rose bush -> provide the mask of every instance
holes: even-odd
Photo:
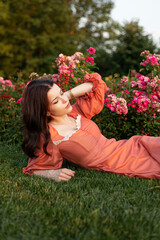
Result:
[[[21,144],[22,138],[23,129],[22,128],[21,109],[22,93],[25,86],[25,82],[19,82],[15,84],[10,80],[4,80],[1,76],[0,81],[0,123],[1,121],[0,128],[0,140],[8,144],[13,143],[17,144]]]
[[[94,55],[96,51],[94,48],[90,47],[87,51],[89,53],[89,57],[88,55],[86,56],[82,53],[81,52],[77,52],[71,56],[66,56],[62,54],[60,54],[56,60],[56,62],[58,69],[57,80],[57,84],[61,87],[63,91],[65,91],[69,89],[74,87],[76,85],[82,83],[84,76],[87,72],[89,73],[93,72],[92,70],[95,66],[93,55]]]
[[[114,76],[109,76],[104,79],[108,87],[108,91],[104,100],[104,107],[101,113],[93,118],[100,128],[102,132],[106,137],[110,138],[115,137],[117,140],[126,138],[127,139],[134,135],[143,135],[160,136],[160,59],[160,55],[152,54],[148,51],[145,51],[140,54],[144,58],[140,64],[141,68],[139,73],[133,70],[126,76],[120,78],[119,74],[115,73]],[[21,144],[23,130],[22,132],[21,109],[21,104],[23,104],[23,98],[22,96],[23,90],[28,83],[28,80],[19,79],[14,83],[10,80],[5,80],[0,77],[0,105],[1,113],[0,140],[6,143],[12,143]],[[65,91],[76,86],[78,84],[82,83],[84,76],[87,72],[91,74],[96,67],[94,55],[96,51],[94,48],[90,47],[87,51],[87,56],[80,52],[77,52],[71,56],[66,56],[61,53],[53,64],[53,68],[57,68],[57,74],[48,74],[44,73],[42,77],[35,73],[31,73],[29,77],[31,81],[37,78],[50,78],[55,82]]]
[[[103,133],[107,137],[114,137],[118,139],[128,138],[134,135],[143,135],[160,136],[160,64],[160,55],[152,54],[148,51],[145,51],[140,54],[144,58],[140,64],[141,67],[140,72],[145,72],[145,76],[135,71],[131,71],[129,75],[117,80],[113,78],[106,82],[109,88],[110,86],[110,91],[108,96],[104,101],[106,106],[103,111],[99,116],[94,119],[99,125]]]
[[[86,57],[82,52],[77,52],[71,56],[66,56],[62,54],[59,55],[55,62],[57,66],[58,70],[58,74],[47,74],[45,73],[41,76],[35,72],[31,73],[29,77],[30,81],[21,79],[22,76],[17,80],[15,84],[10,80],[4,80],[1,76],[0,79],[0,118],[1,122],[0,129],[0,140],[8,144],[12,143],[21,144],[23,135],[23,129],[21,116],[21,112],[23,101],[23,90],[28,83],[33,80],[39,78],[50,78],[59,85],[62,89],[64,91],[76,86],[78,84],[82,83],[84,76],[87,72],[89,73],[93,72],[92,70],[95,66],[93,55],[95,54],[96,50],[93,48],[88,48]],[[52,65],[55,67],[55,64]]]

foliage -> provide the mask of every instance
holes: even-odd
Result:
[[[1,194],[0,203],[1,206],[0,210],[1,220],[0,239],[11,240],[9,239],[38,240],[51,240],[55,239],[64,240],[69,240],[73,239],[82,240],[94,239],[99,240],[105,239],[116,240],[131,240],[135,239],[148,240],[152,239],[157,240],[160,238],[159,231],[160,227],[159,184],[158,180],[133,178],[117,175],[112,173],[100,172],[92,170],[86,170],[67,165],[64,166],[76,171],[75,176],[68,182],[62,182],[58,183],[50,179],[44,179],[33,176],[28,176],[22,173],[22,169],[27,163],[28,159],[20,149],[14,146],[7,147],[1,144],[0,147],[0,163],[1,167],[0,182],[0,190]]]
[[[0,123],[1,121],[0,130],[0,141],[2,141],[8,144],[21,144],[23,135],[22,123],[21,114],[21,104],[19,104],[19,103],[21,99],[20,98],[22,95],[23,89],[25,85],[23,82],[14,84],[9,80],[3,80],[3,78],[0,78]]]
[[[142,27],[138,25],[138,21],[132,21],[130,22],[125,24],[120,32],[119,39],[119,43],[117,44],[115,52],[113,54],[113,58],[114,66],[116,67],[115,72],[119,72],[121,74],[128,73],[129,68],[130,69],[134,69],[138,70],[139,69],[139,65],[138,64],[140,61],[139,53],[146,49],[151,50],[149,51],[154,52],[156,50],[156,46],[153,42],[151,36],[144,33],[143,27]]]
[[[83,51],[91,45],[97,50],[96,64],[99,69],[98,71],[103,77],[109,74],[113,74],[118,71],[121,74],[127,74],[129,69],[134,69],[138,70],[139,53],[148,48],[151,52],[155,52],[157,48],[153,41],[151,36],[145,34],[143,28],[139,25],[137,21],[133,21],[122,26],[113,20],[110,15],[114,5],[113,0],[103,0],[99,1],[95,0],[61,0],[57,1],[47,0],[8,0],[6,1],[0,0],[0,60],[1,64],[0,69],[0,76],[10,79],[12,77],[17,78],[17,73],[23,73],[23,78],[26,79],[31,71],[37,72],[40,74],[47,72],[52,74],[56,73],[50,64],[61,52],[65,55],[71,55],[76,51]]]
[[[152,54],[148,51],[145,51],[141,53],[143,60],[140,64],[143,67],[139,70],[147,74],[146,76],[138,73],[135,70],[130,72],[129,76],[124,76],[120,81],[116,76],[115,79],[106,78],[106,80],[111,79],[106,83],[110,88],[107,98],[103,101],[107,104],[106,105],[100,115],[95,117],[94,119],[101,129],[103,134],[108,138],[115,137],[117,140],[125,138],[129,138],[134,135],[141,135],[160,136],[160,64],[160,55]]]
[[[56,1],[50,0],[8,0],[6,1],[0,0],[0,36],[1,40],[0,47],[0,60],[1,64],[0,69],[0,75],[6,78],[16,77],[18,72],[23,72],[25,79],[29,73],[34,71],[41,74],[45,72],[55,73],[54,72],[50,63],[55,59],[58,54],[62,52],[67,55],[71,55],[78,49],[84,49],[88,41],[92,41],[97,42],[99,37],[103,43],[104,41],[102,34],[105,31],[109,31],[107,24],[111,27],[111,23],[110,14],[113,4],[111,0],[104,0],[100,1],[92,0],[75,0],[77,1],[69,0],[60,0]]]
[[[76,52],[74,55],[70,56],[66,56],[62,54],[60,54],[58,58],[56,60],[59,76],[57,73],[57,78],[58,84],[62,89],[63,91],[67,91],[69,87],[70,88],[76,87],[75,86],[76,84],[84,82],[83,81],[84,77],[86,73],[91,73],[93,69],[95,64],[93,55],[94,55],[96,51],[94,48],[90,47],[87,51],[88,51],[88,55],[86,57],[83,53],[79,52]]]
[[[110,40],[111,40],[115,39],[117,35],[116,31],[119,26],[119,24],[112,19],[110,15],[112,10],[114,6],[114,4],[112,0],[100,0],[102,1],[94,0],[77,0],[74,7],[76,12],[76,16],[80,17],[79,18],[79,27],[82,31],[81,32],[83,41],[80,42],[79,49],[82,51],[87,48],[91,45],[92,46],[98,50],[99,48],[104,49],[108,48],[110,45]]]
[[[5,12],[0,18],[1,22],[0,26],[1,46],[0,50],[1,60],[1,67],[5,75],[10,76],[10,75],[15,76],[17,72],[24,70],[28,73],[34,70],[40,72],[51,71],[50,62],[56,56],[63,46],[64,51],[76,51],[76,45],[75,41],[77,37],[76,24],[76,20],[68,6],[69,2],[62,0],[58,1],[34,0],[24,0],[20,1],[16,0],[9,0],[7,1],[1,1],[1,12]]]
[[[139,74],[134,70],[130,72],[128,76],[121,77],[120,79],[118,74],[114,74],[114,79],[110,76],[105,78],[109,87],[104,102],[105,105],[103,111],[92,119],[97,123],[103,134],[108,138],[114,137],[118,140],[126,138],[129,138],[134,135],[141,135],[160,136],[160,130],[160,69],[159,65],[160,61],[160,55],[152,54],[148,51],[144,51],[141,55],[144,59],[141,63],[142,68],[139,70],[146,75]],[[1,96],[0,100],[1,110],[1,121],[2,123],[0,127],[1,139],[2,140],[7,143],[16,143],[20,144],[22,140],[21,105],[23,101],[22,96],[23,88],[27,85],[21,78],[18,83],[14,84],[9,80],[0,79],[1,87]],[[31,73],[30,78],[32,79],[44,77],[51,78],[65,91],[76,86],[83,81],[84,76],[86,72],[92,73],[95,68],[94,57],[93,57],[96,51],[93,47],[89,47],[87,56],[80,52],[77,52],[71,56],[60,54],[56,60],[58,74],[44,74],[40,76],[36,73]]]
[[[113,46],[112,47],[113,50],[105,53],[104,49],[103,49],[99,52],[98,50],[97,53],[96,63],[100,70],[99,71],[100,73],[103,77],[107,75],[113,74],[117,72],[121,75],[128,74],[129,69],[135,69],[137,72],[139,69],[139,62],[141,61],[140,54],[144,49],[148,49],[151,52],[155,52],[157,51],[157,47],[152,38],[151,35],[145,34],[143,27],[139,25],[138,21],[130,21],[132,22],[127,22],[122,26],[119,28],[119,32],[117,35],[117,41],[115,41]]]
[[[1,112],[0,117],[1,122],[0,131],[0,140],[8,144],[12,143],[20,145],[22,141],[23,133],[23,129],[21,115],[21,104],[23,104],[23,100],[22,96],[23,90],[29,82],[25,83],[19,74],[19,79],[14,85],[11,80],[4,80],[1,76],[0,81],[0,108]],[[63,91],[65,91],[72,87],[74,87],[78,84],[82,83],[85,73],[87,72],[91,73],[94,66],[94,60],[93,55],[95,54],[96,50],[90,47],[86,56],[80,52],[76,52],[73,56],[67,56],[60,54],[55,63],[57,64],[59,76],[58,74],[47,74],[45,73],[41,76],[34,72],[29,75],[31,80],[39,78],[50,78],[54,81],[61,87]]]
[[[37,79],[43,78],[47,78],[51,79],[59,85],[63,91],[66,91],[74,87],[78,84],[82,83],[85,75],[87,73],[92,73],[95,68],[94,58],[93,55],[94,55],[96,51],[94,48],[90,47],[87,51],[87,56],[80,52],[77,52],[70,56],[67,56],[63,54],[58,54],[60,55],[56,58],[55,63],[52,64],[52,67],[57,69],[58,74],[47,74],[45,73],[41,76],[35,72],[31,73],[29,78],[32,80]]]

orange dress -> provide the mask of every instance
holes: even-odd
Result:
[[[153,178],[160,179],[160,137],[138,136],[134,136],[127,140],[122,140],[116,141],[114,138],[108,139],[102,135],[98,127],[94,122],[90,120],[94,115],[99,113],[102,109],[104,104],[104,95],[107,89],[106,85],[102,80],[99,74],[94,73],[92,74],[86,74],[84,81],[87,82],[93,82],[93,86],[91,92],[85,94],[84,96],[77,98],[76,104],[73,105],[72,111],[68,115],[76,119],[77,127],[76,131],[70,136],[63,137],[59,135],[55,128],[51,125],[49,125],[51,139],[48,145],[48,152],[52,155],[48,157],[42,150],[37,159],[29,159],[28,166],[22,169],[25,174],[32,174],[34,170],[39,170],[58,169],[62,167],[63,157],[67,160],[78,165],[83,168],[88,169],[92,169],[126,175],[130,177],[136,176],[142,178]]]

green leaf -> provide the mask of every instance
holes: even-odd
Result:
[[[75,77],[71,78],[75,81],[73,82],[78,82],[77,78]]]

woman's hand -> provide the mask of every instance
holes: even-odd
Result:
[[[71,169],[63,168],[62,169],[52,170],[35,170],[33,174],[37,176],[39,176],[52,179],[56,181],[57,182],[65,181],[69,181],[73,176],[74,178],[75,171],[69,170]]]
[[[58,182],[62,181],[66,181],[70,180],[73,176],[74,178],[75,171],[69,170],[71,169],[64,168],[63,169],[55,170],[56,171],[61,171],[58,173],[60,173],[58,177],[57,183]]]

